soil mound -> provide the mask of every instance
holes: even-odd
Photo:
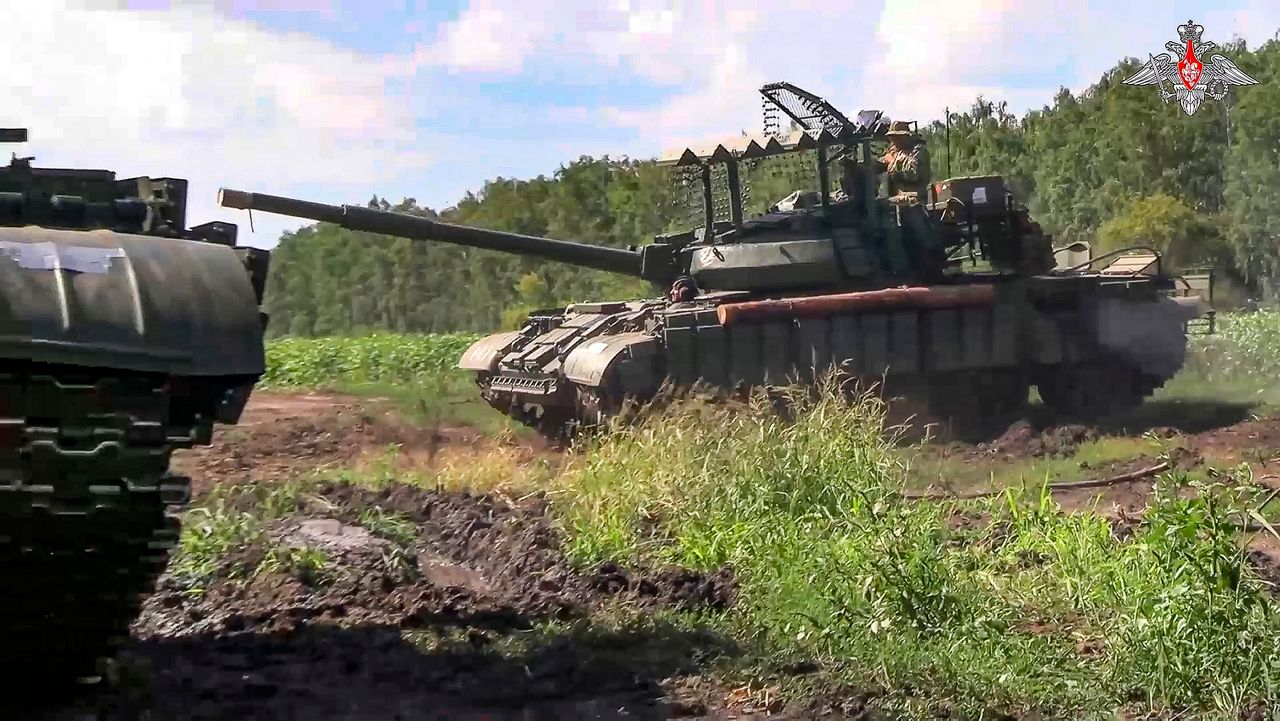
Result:
[[[1014,423],[1000,436],[992,441],[976,445],[969,454],[976,457],[1000,456],[1011,460],[1024,458],[1069,456],[1081,445],[1095,439],[1097,435],[1093,429],[1082,425],[1066,425],[1039,430],[1029,421],[1024,419]]]
[[[207,578],[181,578],[173,568],[147,603],[113,675],[84,700],[85,710],[23,717],[47,719],[381,719],[672,718],[661,682],[697,670],[717,655],[735,652],[731,644],[706,630],[651,621],[636,627],[588,622],[588,616],[612,606],[726,609],[733,603],[735,586],[731,570],[708,574],[675,568],[575,567],[567,556],[542,496],[521,501],[395,485],[376,490],[329,482],[306,487],[292,513],[269,522],[253,540],[222,555]],[[247,510],[251,495],[232,500],[233,510]],[[554,631],[544,626],[547,621],[562,622]]]

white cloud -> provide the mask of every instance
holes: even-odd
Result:
[[[1245,0],[1242,7],[1232,9],[1222,8],[1206,12],[1204,19],[1196,18],[1197,22],[1205,26],[1205,38],[1219,42],[1223,42],[1237,36],[1245,40],[1248,48],[1255,48],[1268,41],[1280,37],[1280,5],[1272,0]]]
[[[1039,52],[1045,35],[1053,35],[1056,12],[1051,4],[1027,10],[1012,0],[957,0],[946,4],[921,0],[897,0],[882,8],[881,3],[840,0],[759,0],[752,4],[675,2],[659,0],[616,0],[587,11],[568,10],[558,0],[485,0],[471,4],[426,53],[440,62],[447,54],[458,68],[469,65],[477,70],[518,72],[533,63],[569,67],[591,62],[627,71],[643,79],[674,88],[666,99],[651,107],[603,107],[590,113],[639,135],[634,153],[652,153],[670,147],[761,130],[759,86],[774,80],[789,80],[823,95],[848,111],[871,106],[899,116],[928,118],[940,115],[944,105],[966,106],[979,94],[1038,99],[1052,94],[1053,86],[1008,91],[997,82],[1013,56]],[[452,53],[465,29],[471,48],[503,47],[500,55],[480,57]],[[1038,63],[1044,69],[1053,65],[1050,57]]]
[[[216,208],[216,190],[222,186],[284,194],[322,186],[339,200],[345,185],[362,192],[429,163],[408,115],[394,93],[394,83],[412,71],[411,63],[370,59],[306,35],[274,33],[198,6],[157,13],[74,9],[48,2],[11,4],[5,20],[24,31],[10,34],[0,51],[0,123],[30,127],[31,141],[23,152],[37,156],[36,165],[107,167],[124,177],[142,175],[186,177],[191,181],[188,224],[220,219],[239,223],[245,236],[249,228],[242,212]],[[255,215],[253,244],[271,245],[282,228],[302,225],[276,216]]]
[[[1066,55],[1054,52],[1055,39],[1066,30],[1062,12],[1052,4],[1006,0],[953,0],[942,4],[928,0],[899,0],[887,4],[877,24],[868,62],[861,73],[859,94],[891,116],[924,122],[943,117],[945,108],[967,109],[979,95],[995,101],[1006,100],[1015,112],[1035,103],[1049,101],[1057,85],[1049,80]],[[1016,86],[1006,83],[1013,76],[1022,81]]]
[[[571,73],[580,68],[606,67],[672,89],[670,97],[656,107],[594,107],[586,113],[638,133],[642,139],[631,153],[653,153],[667,145],[760,128],[760,99],[755,91],[761,84],[812,68],[816,57],[828,60],[825,74],[837,74],[840,53],[849,50],[857,16],[876,8],[849,4],[846,0],[761,0],[752,4],[717,4],[655,0],[616,0],[583,11],[554,0],[485,0],[471,4],[421,55],[437,63],[486,71],[528,69],[532,64]],[[467,47],[488,48],[508,41],[499,53],[477,56],[455,52],[463,32],[469,33]]]
[[[521,71],[527,56],[533,52],[535,43],[553,30],[552,17],[531,13],[514,14],[506,2],[487,0],[473,0],[457,19],[440,24],[435,44],[422,49],[418,59],[427,64],[443,66],[453,72],[514,73]]]

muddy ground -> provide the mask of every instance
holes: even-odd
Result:
[[[726,609],[735,600],[732,570],[706,575],[673,568],[628,570],[612,566],[576,570],[568,563],[541,496],[521,498],[396,485],[374,490],[321,482],[218,562],[197,594],[172,570],[148,604],[118,662],[102,682],[62,709],[29,710],[21,717],[57,719],[615,719],[810,718],[813,710],[787,709],[769,696],[726,687],[708,679],[716,659],[735,654],[733,644],[709,631],[654,623],[640,628],[584,623],[620,607]],[[192,477],[197,500],[228,488],[271,485],[322,468],[361,465],[395,445],[402,463],[425,469],[477,459],[498,449],[519,461],[555,459],[558,452],[531,438],[495,439],[463,427],[421,428],[383,404],[336,396],[258,393],[239,427],[220,429],[212,446],[179,453],[174,465]],[[1257,480],[1280,488],[1280,417],[1188,432],[1157,430],[1186,441],[1172,460],[1180,466],[1252,464]],[[969,464],[1067,454],[1106,429],[1020,423],[989,443],[947,450]],[[1057,500],[1068,508],[1083,508],[1101,496],[1099,508],[1118,517],[1138,513],[1151,489],[1149,478],[1097,488],[1061,491]],[[1256,544],[1259,566],[1280,580],[1280,544]],[[256,511],[262,496],[230,494],[230,511]],[[1135,458],[1095,471],[1104,476],[1149,465],[1153,458]],[[857,717],[836,706],[826,718]],[[371,525],[368,513],[400,521]]]
[[[121,664],[123,677],[109,702],[116,708],[98,718],[136,718],[241,719],[597,718],[664,718],[662,679],[698,668],[696,653],[709,653],[723,643],[711,636],[664,628],[538,635],[539,624],[552,621],[570,624],[619,606],[725,609],[734,601],[732,573],[702,575],[671,568],[631,572],[610,565],[576,573],[562,555],[558,536],[549,524],[544,499],[532,498],[514,505],[490,498],[400,486],[377,491],[322,483],[301,500],[296,511],[271,523],[265,532],[270,544],[252,544],[224,559],[213,582],[197,598],[171,576],[149,601]],[[262,566],[269,548],[315,548],[326,554],[324,568]],[[413,523],[407,535],[371,533],[361,525],[361,512],[375,507]],[[248,582],[230,579],[250,569],[259,569]],[[598,715],[627,708],[625,716]]]

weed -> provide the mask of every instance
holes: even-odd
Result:
[[[182,532],[173,565],[174,576],[195,592],[209,578],[217,574],[230,579],[245,578],[253,575],[255,569],[239,563],[226,564],[225,559],[234,553],[263,542],[269,521],[295,513],[304,486],[301,482],[267,485],[254,485],[215,489],[200,505],[190,508],[184,515]]]
[[[899,454],[909,461],[908,484],[915,489],[922,489],[932,484],[942,486],[955,493],[987,488],[1015,488],[1028,483],[1035,485],[1045,482],[1060,483],[1095,479],[1108,464],[1154,455],[1169,448],[1186,445],[1183,438],[1170,439],[1117,437],[1103,437],[1083,443],[1065,455],[1025,458],[1009,461],[999,456],[988,459],[965,456],[950,458],[939,456],[935,450],[926,446],[897,450]]]
[[[1104,516],[1062,513],[1045,490],[966,502],[909,502],[902,494],[908,475],[902,456],[882,433],[883,408],[869,395],[847,402],[828,388],[815,396],[796,396],[788,420],[768,411],[774,404],[758,396],[747,414],[694,403],[675,404],[658,415],[592,440],[589,454],[547,482],[577,562],[646,560],[705,569],[732,566],[739,584],[738,602],[730,612],[706,620],[751,653],[739,668],[757,687],[777,682],[878,690],[876,704],[909,717],[924,717],[944,708],[959,717],[1038,714],[1057,717],[1103,717],[1138,700],[1151,712],[1225,719],[1280,696],[1280,610],[1244,561],[1236,529],[1240,521],[1276,513],[1234,487],[1165,473],[1155,500],[1131,534],[1121,537]],[[268,349],[267,387],[363,388],[393,395],[433,422],[461,417],[475,391],[452,366],[473,336],[401,336],[380,334],[358,338],[277,340]],[[1271,380],[1280,370],[1280,313],[1218,316],[1219,335],[1194,341],[1186,369],[1157,394],[1158,416],[1203,414],[1204,400],[1262,409],[1280,404]],[[261,527],[236,504],[221,502],[190,515],[179,565],[194,577],[207,573],[220,553],[256,539]],[[1149,449],[1149,440],[1125,439],[1083,444],[1072,459],[1038,461],[1009,472],[1008,483],[1059,478]],[[371,510],[360,521],[379,536],[410,542],[403,519]],[[277,550],[271,561],[322,578],[326,559]],[[345,479],[376,486],[405,475],[388,459]],[[776,672],[783,660],[814,659],[820,672],[799,682]],[[958,544],[950,520],[957,512],[987,520]],[[414,482],[474,483],[474,474],[423,475]],[[284,513],[298,495],[263,498],[265,513]],[[1170,490],[1191,482],[1191,493]]]
[[[266,352],[267,367],[258,387],[266,389],[321,389],[390,399],[414,421],[427,425],[451,422],[465,423],[493,433],[504,431],[527,434],[528,430],[497,413],[479,399],[470,375],[456,368],[457,361],[467,347],[482,336],[475,334],[403,334],[379,332],[363,335],[316,338],[286,337],[268,341]]]
[[[411,519],[403,514],[387,511],[378,507],[370,507],[361,512],[360,525],[376,535],[405,547],[412,547],[417,541],[417,530]]]
[[[203,506],[194,508],[186,513],[173,568],[174,576],[183,580],[185,585],[194,587],[218,571],[220,560],[231,552],[257,541],[261,533],[261,527],[257,518],[252,514],[229,507],[225,499],[217,499]],[[231,569],[230,575],[234,576],[236,569]]]
[[[719,622],[725,631],[755,646],[759,659],[816,655],[830,684],[887,690],[877,703],[894,712],[914,717],[944,706],[964,715],[1033,713],[1077,717],[1111,713],[1137,696],[1153,707],[1228,716],[1257,701],[1275,698],[1280,670],[1280,611],[1246,567],[1231,519],[1241,514],[1241,499],[1224,486],[1201,485],[1190,496],[1161,495],[1132,539],[1121,541],[1101,515],[1062,513],[1045,488],[1028,503],[1020,493],[968,503],[916,502],[903,498],[904,468],[893,444],[880,433],[883,409],[869,396],[846,402],[829,388],[814,398],[796,396],[790,422],[764,411],[760,398],[753,414],[679,404],[637,426],[617,428],[594,443],[590,456],[558,480],[563,523],[570,532],[570,551],[578,561],[649,559],[708,569],[731,564],[741,585],[738,605]],[[948,520],[956,510],[988,516],[992,522],[967,544],[952,543]]]
[[[322,549],[281,544],[272,546],[267,552],[265,558],[258,568],[256,572],[279,573],[287,573],[310,585],[318,585],[329,581],[328,569],[329,557]]]
[[[1192,344],[1192,352],[1188,365],[1190,369],[1210,378],[1226,378],[1271,379],[1280,373],[1280,312],[1222,313],[1215,319],[1216,331],[1214,335],[1195,338]]]
[[[318,338],[284,337],[271,340],[267,346],[267,368],[259,386],[266,389],[304,388],[337,390],[356,394],[387,396],[416,420],[425,423],[463,422],[489,432],[531,433],[524,426],[512,422],[478,399],[471,376],[455,367],[465,349],[482,336],[470,333],[408,334],[377,332],[372,334]],[[1160,415],[1166,417],[1183,405],[1189,414],[1203,415],[1206,411],[1197,401],[1261,406],[1265,410],[1280,409],[1280,393],[1268,380],[1280,373],[1280,312],[1218,314],[1215,336],[1193,337],[1185,369],[1157,392],[1153,400],[1161,402]]]
[[[1280,372],[1280,312],[1265,311],[1252,313],[1227,313],[1217,315],[1215,335],[1192,338],[1186,366],[1156,395],[1157,399],[1171,398],[1181,400],[1212,399],[1220,403],[1229,401],[1254,407],[1257,413],[1264,414],[1280,411],[1280,388],[1272,381]]]

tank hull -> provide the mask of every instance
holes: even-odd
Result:
[[[1113,280],[1094,274],[1001,279],[968,278],[964,283],[789,298],[705,297],[686,303],[647,301],[574,305],[562,313],[533,316],[520,331],[486,336],[466,352],[458,366],[475,373],[482,395],[492,406],[550,435],[562,435],[616,413],[627,399],[650,400],[662,387],[743,390],[755,387],[814,383],[828,369],[888,395],[922,402],[931,421],[983,434],[1027,403],[1030,388],[1037,387],[1047,406],[1073,417],[1085,418],[1136,406],[1182,368],[1187,346],[1187,322],[1205,311],[1197,298],[1172,298],[1151,275]]]

